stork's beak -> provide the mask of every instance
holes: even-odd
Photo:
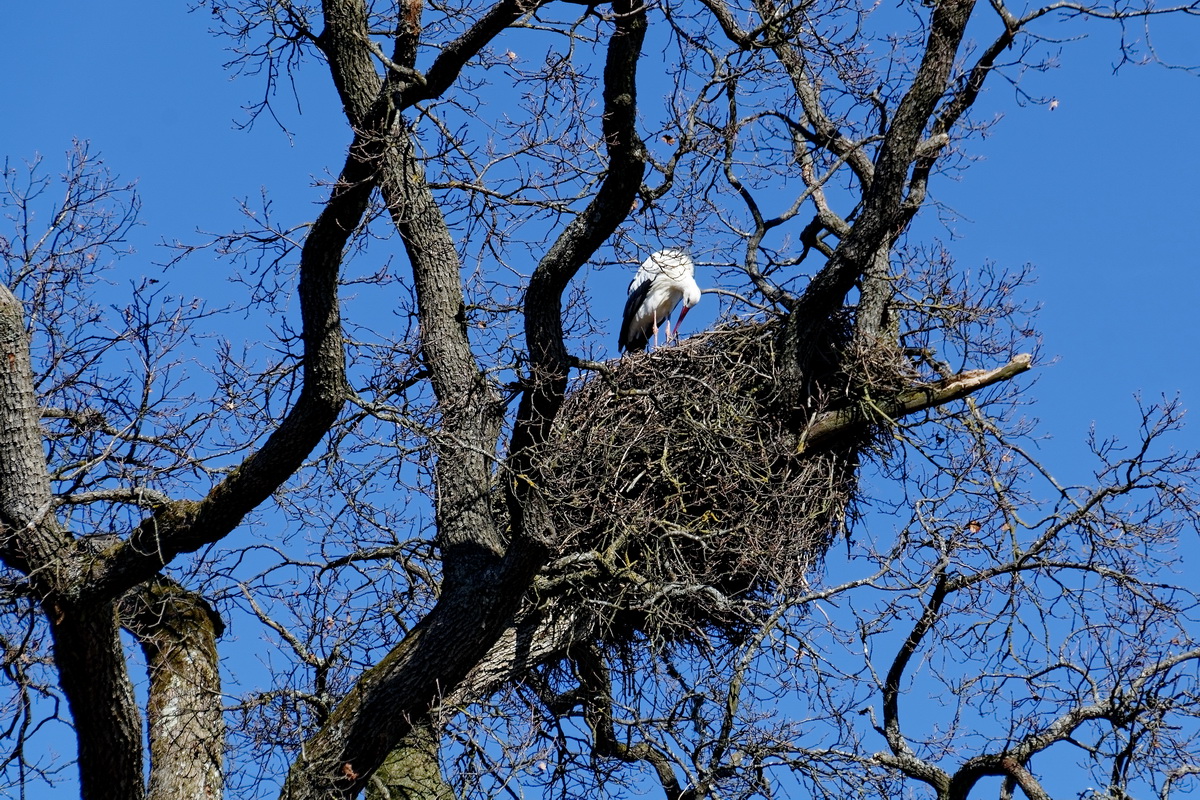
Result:
[[[678,340],[678,330],[684,318],[690,309],[690,306],[682,305],[681,310],[676,323],[672,332],[677,342]]]

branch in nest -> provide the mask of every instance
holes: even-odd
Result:
[[[1032,358],[1031,354],[1019,354],[1004,366],[991,370],[968,371],[944,380],[906,390],[875,404],[875,410],[893,421],[912,413],[942,405],[965,397],[983,388],[1009,379],[1030,369]],[[863,424],[864,416],[861,407],[851,407],[819,414],[807,429],[800,450],[806,449],[823,440],[847,433]]]

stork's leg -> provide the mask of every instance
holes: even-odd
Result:
[[[654,334],[655,349],[659,347],[659,343],[658,334],[659,331],[656,311],[653,315],[652,329]],[[669,318],[668,323],[669,325]]]

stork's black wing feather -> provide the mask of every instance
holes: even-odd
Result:
[[[646,330],[630,330],[636,313],[647,297],[652,283],[652,279],[647,279],[635,287],[631,287],[624,309],[622,326],[620,331],[618,346],[622,352],[644,351],[648,343],[648,334]]]

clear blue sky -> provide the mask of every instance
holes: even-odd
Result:
[[[960,214],[949,230],[927,213],[918,229],[948,241],[965,269],[988,260],[1013,268],[1032,262],[1039,280],[1029,295],[1044,305],[1038,321],[1049,363],[1037,369],[1033,412],[1053,439],[1043,446],[1052,469],[1069,480],[1087,480],[1083,440],[1093,421],[1102,434],[1131,435],[1137,419],[1135,392],[1150,401],[1180,393],[1187,407],[1200,407],[1200,359],[1197,355],[1197,303],[1200,298],[1200,147],[1200,79],[1183,71],[1127,66],[1114,76],[1114,31],[1096,24],[1094,39],[1064,44],[1061,69],[1028,77],[1027,91],[1058,98],[1057,107],[1019,106],[1006,86],[994,85],[977,107],[979,118],[1004,115],[987,139],[971,143],[980,160],[955,181],[935,180],[931,194]],[[56,172],[73,137],[90,140],[115,173],[139,183],[143,226],[135,233],[136,254],[121,263],[114,280],[161,275],[159,240],[195,240],[197,230],[222,231],[238,225],[237,201],[269,188],[279,217],[292,223],[310,220],[325,192],[314,183],[342,162],[347,135],[332,87],[312,80],[300,85],[298,106],[288,93],[274,98],[293,134],[290,139],[267,118],[248,131],[237,129],[242,105],[258,99],[263,83],[254,76],[234,78],[224,68],[223,43],[208,35],[206,12],[184,13],[183,4],[155,1],[69,2],[6,4],[6,45],[0,49],[0,153],[16,163],[41,153]],[[220,297],[225,290],[201,256],[172,271],[176,292]],[[1161,43],[1167,56],[1200,63],[1200,49],[1189,45],[1186,32],[1163,30]],[[595,291],[610,291],[614,337],[624,280]],[[1200,421],[1192,421],[1178,445],[1200,447]],[[689,327],[705,319],[698,312],[689,317]]]
[[[1038,370],[1035,411],[1058,441],[1077,443],[1091,421],[1108,434],[1126,431],[1137,418],[1132,395],[1139,391],[1147,402],[1181,393],[1187,407],[1200,407],[1200,358],[1197,354],[1196,305],[1200,298],[1200,208],[1195,195],[1200,179],[1200,151],[1193,145],[1200,122],[1200,78],[1155,66],[1123,67],[1115,76],[1116,31],[1098,26],[1092,40],[1064,45],[1061,69],[1027,78],[1026,90],[1060,100],[1053,112],[1044,106],[1016,107],[1012,92],[993,86],[988,99],[1005,115],[991,137],[976,146],[983,160],[966,171],[960,183],[945,183],[935,188],[936,196],[958,210],[965,221],[953,227],[963,238],[954,250],[965,267],[986,259],[1012,267],[1033,263],[1038,282],[1031,294],[1044,304],[1039,319],[1046,354],[1059,360]],[[1200,63],[1200,48],[1177,46],[1188,34],[1180,31],[1169,52]],[[1187,438],[1193,448],[1200,443],[1200,420],[1190,427]]]

